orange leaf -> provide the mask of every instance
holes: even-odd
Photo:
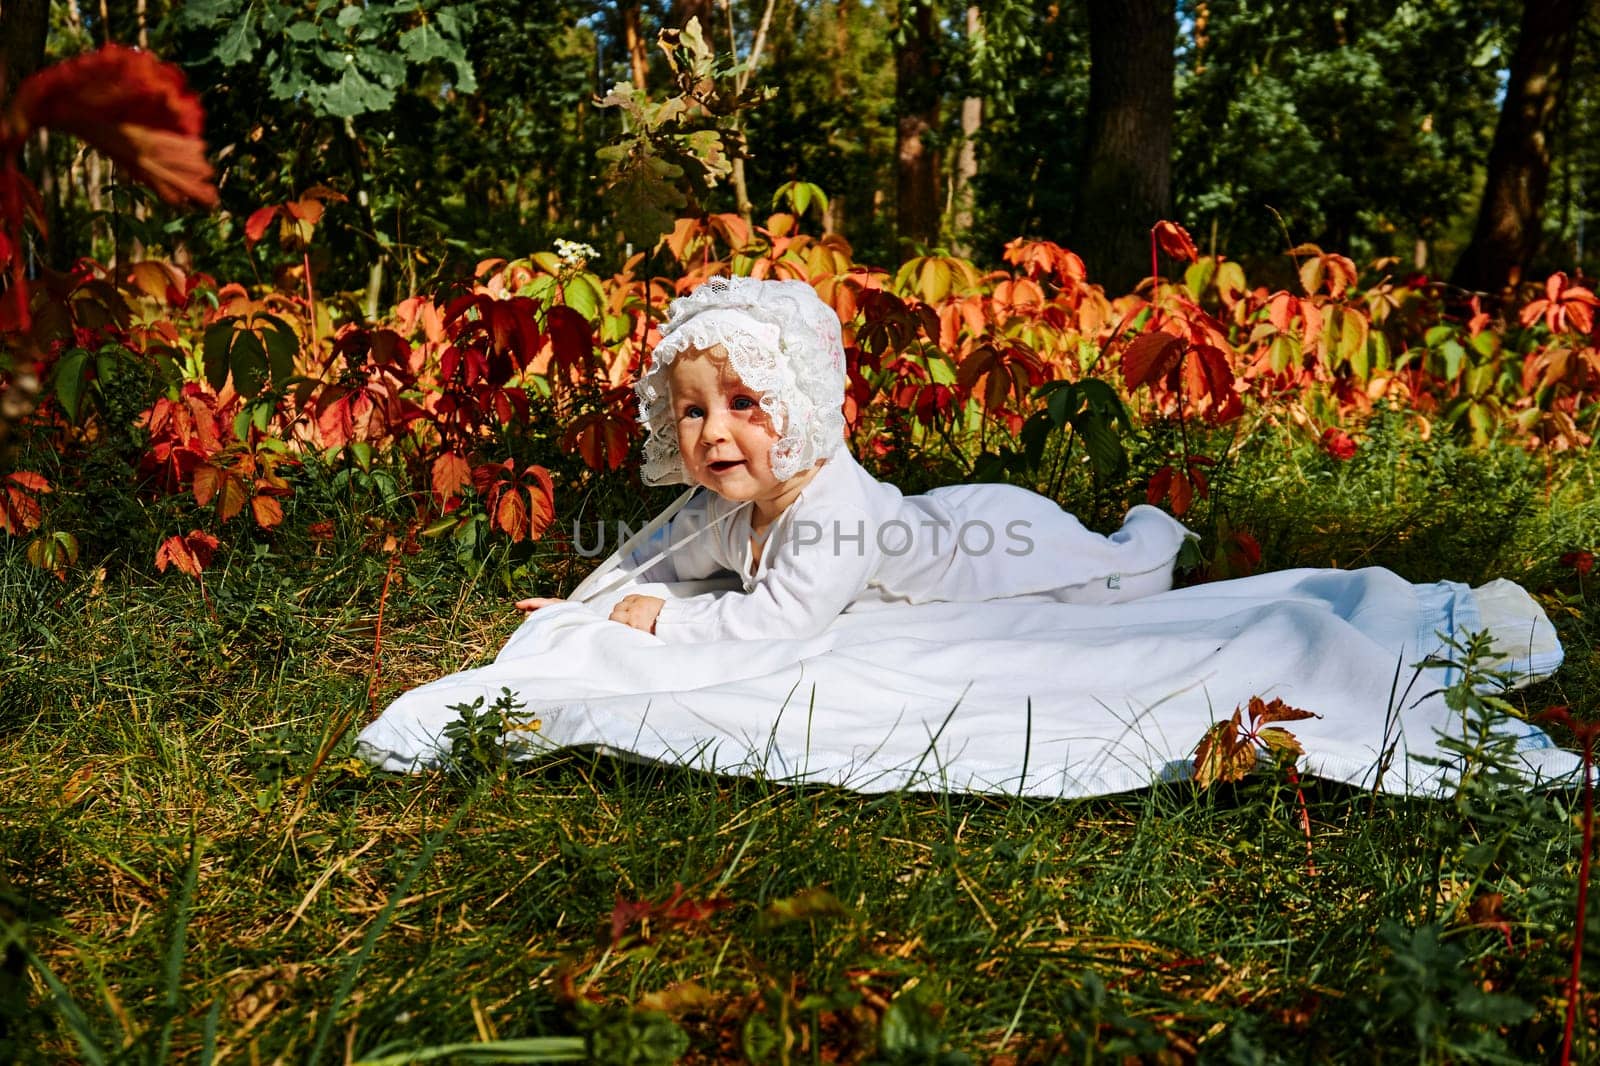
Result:
[[[1331,254],[1325,257],[1325,262],[1330,294],[1336,299],[1342,296],[1347,289],[1356,283],[1357,272],[1353,261],[1344,255]]]
[[[214,498],[225,476],[222,470],[209,464],[203,464],[194,470],[193,490],[197,505],[205,506]]]
[[[47,127],[73,135],[108,155],[169,203],[190,200],[212,207],[218,200],[202,138],[203,114],[198,97],[188,88],[181,70],[145,52],[109,44],[98,50],[53,65],[22,80],[0,124],[0,146],[23,139],[35,128]]]
[[[1152,232],[1161,250],[1171,257],[1193,263],[1199,257],[1197,249],[1191,237],[1183,226],[1175,222],[1163,220],[1156,224]]]
[[[280,210],[279,206],[275,205],[258,209],[249,216],[245,225],[245,242],[247,249],[251,248],[264,237],[267,229]]]
[[[231,474],[224,474],[220,483],[218,497],[218,513],[222,521],[227,521],[240,512],[248,499],[248,493],[242,479]]]
[[[1296,314],[1300,312],[1300,300],[1286,291],[1279,291],[1271,296],[1268,302],[1268,316],[1273,326],[1280,332],[1288,331]]]
[[[38,527],[42,520],[42,509],[36,500],[21,489],[13,486],[6,486],[4,492],[0,494],[0,530],[15,535],[20,535]]]
[[[503,493],[495,510],[495,524],[509,535],[514,542],[520,542],[528,537],[527,525],[528,509],[520,495],[515,489]]]
[[[158,547],[155,560],[158,570],[164,572],[170,564],[182,572],[198,579],[202,570],[211,562],[219,542],[216,537],[202,531],[194,530],[183,536],[174,535],[168,538]]]
[[[1241,735],[1241,716],[1237,709],[1229,721],[1216,723],[1208,729],[1195,750],[1193,758],[1195,780],[1203,789],[1218,781],[1229,782],[1242,780],[1254,768],[1257,758],[1255,750],[1249,739]]]
[[[282,507],[278,500],[272,497],[257,495],[251,499],[252,510],[257,524],[264,529],[271,529],[281,524],[284,518]]]
[[[28,471],[15,471],[7,475],[7,479],[22,488],[35,493],[48,493],[53,491],[47,479],[37,473]]]
[[[1263,725],[1276,722],[1302,720],[1320,717],[1316,713],[1290,706],[1284,703],[1282,699],[1276,698],[1269,703],[1263,701],[1258,697],[1251,697],[1249,704],[1249,714],[1252,727],[1258,728]]]
[[[529,532],[530,539],[539,539],[553,521],[555,515],[553,482],[549,473],[543,466],[532,465],[524,473],[524,477],[532,480],[532,484],[527,487],[530,499]]]
[[[153,299],[165,302],[176,302],[182,299],[184,287],[176,270],[168,264],[155,260],[145,260],[131,265],[129,279],[134,286]]]
[[[1176,472],[1172,479],[1171,497],[1173,514],[1178,517],[1185,515],[1192,505],[1194,493],[1194,485],[1184,473]]]
[[[458,495],[463,488],[471,482],[472,470],[466,460],[453,452],[448,452],[439,456],[433,463],[431,477],[433,489],[441,504],[451,497]]]
[[[1193,349],[1183,366],[1183,388],[1189,399],[1199,405],[1206,418],[1213,423],[1226,422],[1243,414],[1243,404],[1234,388],[1235,377],[1223,353],[1212,345],[1202,345]]]
[[[589,412],[578,419],[564,437],[563,446],[575,449],[588,467],[594,470],[617,470],[627,457],[629,443],[633,432],[634,423],[614,411]]]

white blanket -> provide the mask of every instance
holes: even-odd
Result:
[[[1322,717],[1287,724],[1305,748],[1300,771],[1366,788],[1426,793],[1439,789],[1442,771],[1416,757],[1441,755],[1438,738],[1462,733],[1461,717],[1448,709],[1440,691],[1459,676],[1454,670],[1416,666],[1442,649],[1441,635],[1489,629],[1503,658],[1496,665],[1524,682],[1553,673],[1563,656],[1550,622],[1523,589],[1502,580],[1474,590],[1453,582],[1414,586],[1387,570],[1295,570],[1182,589],[1115,606],[1081,606],[1025,599],[883,607],[844,613],[818,638],[668,645],[648,634],[606,620],[610,600],[545,608],[526,619],[491,665],[451,675],[404,694],[360,734],[359,750],[372,764],[403,772],[438,765],[453,706],[483,698],[486,707],[509,687],[539,728],[512,733],[525,756],[561,747],[596,748],[723,773],[837,785],[868,792],[902,789],[968,791],[1067,797],[1112,793],[1189,775],[1195,746],[1209,727],[1255,696],[1278,698]],[[1579,763],[1533,726],[1508,720],[1531,783],[1569,777]],[[628,590],[680,596],[702,588],[647,586]]]

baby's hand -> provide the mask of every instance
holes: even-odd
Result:
[[[617,621],[649,633],[654,633],[656,620],[664,604],[664,600],[656,597],[630,594],[617,603],[610,613],[610,620]]]
[[[530,612],[544,607],[567,602],[563,598],[531,597],[517,601],[514,606],[519,610]]]

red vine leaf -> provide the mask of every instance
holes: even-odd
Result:
[[[211,562],[219,543],[215,536],[200,530],[194,530],[183,536],[174,535],[168,538],[159,546],[155,558],[157,570],[164,572],[170,564],[182,572],[198,579],[201,573]]]
[[[1162,378],[1177,368],[1185,353],[1186,345],[1182,338],[1160,330],[1142,334],[1131,342],[1123,353],[1122,368],[1125,381],[1130,391]]]
[[[1192,263],[1199,258],[1199,253],[1190,235],[1183,226],[1175,222],[1164,220],[1158,222],[1153,228],[1152,233],[1161,250],[1171,257]]]
[[[472,471],[465,459],[453,452],[446,452],[434,460],[431,473],[432,486],[441,506],[450,498],[459,495],[460,491],[472,481]]]

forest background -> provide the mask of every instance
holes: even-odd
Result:
[[[655,35],[697,16],[712,47],[741,57],[773,97],[741,118],[750,158],[689,209],[765,215],[785,182],[808,181],[829,194],[822,229],[848,239],[858,261],[892,268],[909,248],[949,248],[992,266],[1011,237],[1044,236],[1078,252],[1107,291],[1123,291],[1141,277],[1141,231],[1160,217],[1183,220],[1203,250],[1289,274],[1283,248],[1310,241],[1363,262],[1393,255],[1403,267],[1493,290],[1516,268],[1542,274],[1592,265],[1594,241],[1585,229],[1600,203],[1600,145],[1593,136],[1600,39],[1589,3],[1502,0],[1360,1],[1327,5],[1232,0],[940,3],[673,0],[669,3],[375,1],[358,7],[263,0],[11,1],[0,7],[0,35],[10,85],[42,64],[116,40],[179,62],[203,99],[223,210],[145,223],[147,195],[69,139],[42,137],[27,149],[51,218],[48,256],[59,267],[83,253],[176,252],[222,278],[251,273],[241,224],[256,208],[325,184],[349,198],[332,209],[316,253],[330,289],[372,289],[368,307],[391,304],[489,256],[513,258],[563,238],[589,242],[613,268],[629,247],[616,205],[596,195],[604,172],[595,152],[620,138],[622,111],[595,105],[618,82],[661,94],[671,78]],[[1462,257],[1469,243],[1513,226],[1517,250]]]

